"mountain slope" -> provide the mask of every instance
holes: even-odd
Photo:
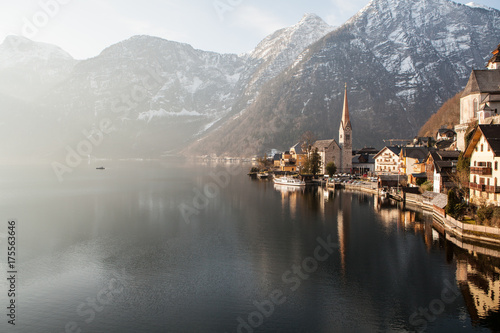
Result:
[[[455,125],[460,124],[460,99],[462,96],[462,91],[444,103],[438,111],[430,117],[430,119],[424,124],[420,130],[418,135],[421,137],[435,137],[439,129],[444,128],[448,128],[453,129]]]
[[[341,111],[343,85],[347,82],[355,146],[382,145],[382,139],[398,137],[406,138],[416,135],[418,130],[436,109],[465,86],[471,67],[483,67],[486,59],[497,44],[500,33],[500,11],[488,10],[462,5],[446,0],[374,0],[348,22],[312,46],[297,58],[297,62],[263,87],[259,96],[247,111],[198,143],[190,147],[189,152],[200,153],[208,149],[217,154],[239,154],[250,155],[263,152],[272,148],[284,149],[293,144],[304,131],[311,130],[320,138],[337,138]]]
[[[12,36],[8,36],[0,46],[0,93],[16,98],[24,100],[31,100],[49,90],[54,86],[62,82],[67,78],[78,61],[72,58],[68,53],[56,46],[48,44],[34,42],[24,37]]]

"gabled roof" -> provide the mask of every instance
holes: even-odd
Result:
[[[373,164],[375,163],[374,156],[376,155],[370,154],[357,154],[352,157],[352,163],[355,164]]]
[[[422,160],[426,159],[429,153],[430,149],[427,147],[403,147],[401,151],[402,156],[405,157],[415,159]]]
[[[293,149],[294,149],[296,154],[304,154],[304,152],[303,152],[301,143],[299,143],[295,144],[292,148],[291,146],[290,151]]]
[[[462,96],[464,97],[474,93],[500,93],[500,70],[473,70],[470,77],[467,85],[464,91]]]
[[[451,151],[439,150],[435,152],[440,156],[441,160],[450,160],[457,161],[459,157],[460,153],[459,151]]]
[[[313,145],[313,148],[318,148],[319,151],[323,151],[325,148],[329,147],[334,144],[335,145],[340,148],[340,147],[334,139],[329,139],[331,140],[320,140],[316,141]]]
[[[500,156],[500,125],[479,125],[474,133],[472,138],[465,152],[464,156],[469,158],[472,154],[481,137],[483,135],[490,146],[495,156]]]
[[[388,150],[396,155],[400,156],[401,149],[400,147],[392,146],[386,146],[375,155],[374,158],[375,159],[387,149]]]
[[[439,135],[440,134],[451,133],[456,134],[456,132],[454,130],[445,128],[442,128],[438,130]]]

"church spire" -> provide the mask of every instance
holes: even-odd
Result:
[[[345,85],[345,89],[344,102],[342,119],[341,124],[341,128],[345,129],[347,126],[351,127],[351,123],[350,120],[348,103],[347,92],[347,82]]]

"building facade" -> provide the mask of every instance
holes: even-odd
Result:
[[[464,152],[466,148],[466,136],[471,124],[477,122],[480,124],[496,124],[500,123],[500,118],[499,114],[500,106],[500,45],[493,52],[493,56],[489,61],[486,70],[473,70],[460,102],[460,124],[454,127],[457,134],[457,149]]]
[[[500,185],[499,181],[500,177],[500,125],[480,125],[474,133],[470,143],[465,153],[465,157],[470,157],[470,201],[476,204],[489,204],[500,205]]]
[[[393,147],[385,147],[374,157],[375,161],[375,172],[380,175],[381,174],[398,174],[399,169],[400,165],[400,156],[401,148],[392,146]]]

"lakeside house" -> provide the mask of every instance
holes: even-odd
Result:
[[[440,128],[442,129],[439,129],[436,136],[436,140],[439,141],[452,141],[452,142],[456,140],[456,133],[454,130],[445,128]]]
[[[400,172],[408,176],[412,174],[419,173],[421,172],[419,165],[424,162],[432,149],[427,147],[403,147],[400,152]]]
[[[437,193],[447,193],[448,190],[456,187],[452,180],[452,176],[456,171],[458,160],[460,153],[459,151],[445,151],[441,150],[439,151],[430,151],[427,159],[425,163],[426,169],[427,179],[433,181],[433,191]]]
[[[471,202],[478,204],[484,203],[489,204],[500,205],[500,188],[498,180],[500,177],[499,163],[500,165],[500,125],[479,125],[474,133],[470,142],[465,152],[464,156],[470,158],[470,194]]]
[[[460,124],[455,126],[455,130],[457,134],[457,149],[464,152],[466,148],[466,141],[465,137],[471,124],[477,122],[480,124],[500,124],[500,117],[498,112],[500,109],[500,45],[493,52],[493,57],[488,61],[487,69],[483,70],[473,70],[460,101]]]
[[[375,154],[363,153],[356,153],[352,158],[352,163],[353,173],[362,175],[367,174],[373,174],[375,171]]]
[[[400,158],[401,148],[396,146],[385,146],[379,153],[374,156],[375,162],[375,172],[379,174],[397,174],[399,170],[400,164]]]

